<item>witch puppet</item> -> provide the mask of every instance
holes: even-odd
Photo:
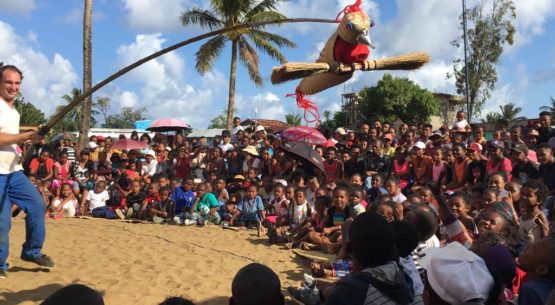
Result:
[[[392,57],[376,59],[369,59],[370,50],[373,46],[369,36],[370,28],[374,26],[374,23],[361,7],[362,0],[357,0],[354,4],[346,6],[337,16],[336,20],[339,24],[336,30],[328,40],[315,63],[289,62],[281,66],[273,68],[271,78],[273,85],[296,79],[303,78],[301,82],[297,87],[295,93],[287,96],[295,96],[298,107],[304,109],[304,118],[307,123],[317,125],[319,121],[319,113],[316,105],[304,97],[308,95],[312,95],[345,82],[351,78],[356,70],[366,71],[377,70],[413,70],[421,67],[430,61],[430,56],[422,52],[418,52]]]

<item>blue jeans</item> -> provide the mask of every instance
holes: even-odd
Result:
[[[8,270],[8,265],[6,262],[9,252],[9,231],[11,227],[11,203],[14,203],[22,209],[27,215],[25,219],[26,231],[26,239],[24,243],[21,256],[28,258],[37,258],[41,256],[41,251],[45,238],[45,208],[43,200],[35,186],[33,186],[21,170],[10,174],[4,175],[0,174],[0,268],[4,270]]]

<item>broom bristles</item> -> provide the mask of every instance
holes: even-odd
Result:
[[[414,52],[414,53],[379,59],[374,60],[376,66],[373,70],[412,70],[417,69],[421,67],[430,61],[430,57],[427,53],[419,52]]]
[[[271,76],[271,81],[273,84],[277,84],[322,73],[332,72],[328,63],[314,63],[290,62],[278,67],[273,68]],[[368,70],[412,70],[417,69],[429,62],[431,58],[427,53],[421,52],[416,52],[408,54],[385,58],[377,59],[368,62],[371,64]],[[353,72],[348,65],[343,72],[348,73]],[[361,68],[363,64],[356,64],[358,70]]]

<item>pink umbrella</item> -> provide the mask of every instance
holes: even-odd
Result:
[[[111,147],[111,149],[116,150],[130,150],[137,149],[139,150],[146,149],[150,146],[146,143],[129,139],[123,139],[115,141]]]
[[[297,126],[295,127],[291,127],[281,132],[280,137],[285,140],[290,142],[303,143],[310,145],[320,145],[325,143],[326,139],[320,132],[313,128],[306,126]]]
[[[171,118],[163,118],[153,121],[151,124],[146,130],[155,132],[178,131],[188,129],[191,127],[189,125],[177,119]]]

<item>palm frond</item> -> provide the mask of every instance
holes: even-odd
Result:
[[[229,22],[230,21],[235,20],[239,17],[244,16],[250,9],[254,2],[253,0],[211,0],[211,5],[215,12],[220,16],[224,17],[225,20]]]
[[[199,73],[203,74],[210,70],[216,58],[220,55],[223,50],[227,38],[223,35],[218,35],[204,43],[195,54],[196,58],[196,68]]]
[[[193,8],[182,13],[181,18],[182,24],[185,26],[192,24],[199,24],[203,28],[207,28],[211,30],[218,27],[221,27],[223,23],[215,16],[211,10],[205,10],[197,8]]]
[[[255,30],[251,30],[251,35],[255,36],[253,35],[259,36],[260,39],[269,41],[273,43],[278,47],[280,48],[285,47],[292,47],[290,48],[296,47],[296,43],[282,36],[276,34],[263,31]]]
[[[256,35],[251,35],[253,34],[249,33],[247,35],[255,44],[257,48],[261,50],[269,56],[274,59],[280,62],[280,63],[284,63],[287,62],[287,61],[284,55],[269,42]]]
[[[250,17],[262,12],[273,11],[275,11],[279,2],[282,2],[282,0],[263,0],[255,6],[248,12],[245,15],[246,18],[250,18]]]
[[[259,58],[257,53],[255,49],[250,45],[246,39],[241,38],[238,40],[239,56],[242,63],[247,67],[250,78],[254,82],[256,86],[262,86],[263,84],[262,77],[261,79],[259,68]]]
[[[253,22],[270,21],[275,20],[286,19],[287,17],[282,14],[278,12],[272,11],[267,11],[265,12],[261,12],[251,16],[244,18],[244,22]]]

